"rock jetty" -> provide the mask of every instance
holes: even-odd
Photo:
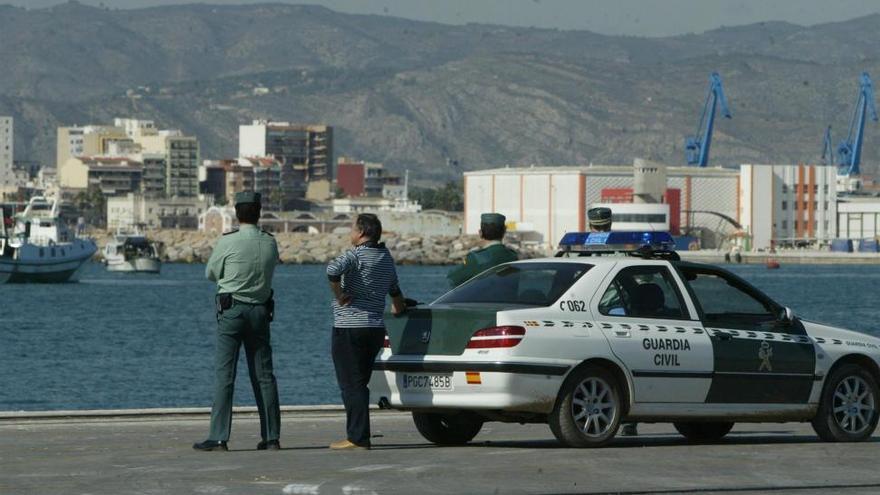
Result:
[[[428,237],[409,235],[404,236],[388,233],[383,236],[383,241],[392,253],[397,263],[401,265],[449,265],[461,263],[469,251],[482,245],[477,236],[434,236]],[[339,234],[276,233],[276,237],[282,262],[290,264],[325,264],[350,247],[348,234]],[[146,233],[150,240],[163,243],[162,256],[164,261],[183,263],[205,263],[209,258],[218,236],[190,230],[157,230]],[[547,256],[549,252],[537,246],[520,244],[508,239],[504,242],[519,252],[521,259]],[[100,257],[101,249],[111,238],[112,234],[100,232],[92,234],[100,248],[96,256]]]

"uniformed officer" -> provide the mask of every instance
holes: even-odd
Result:
[[[468,253],[463,265],[454,268],[449,271],[447,278],[452,288],[456,287],[478,274],[494,266],[504,263],[515,261],[519,258],[516,252],[502,243],[506,230],[506,217],[498,213],[483,213],[481,217],[480,237],[488,243],[482,248]]]
[[[587,214],[590,228],[592,232],[607,232],[611,231],[612,225],[612,213],[610,208],[604,207],[598,207],[588,210]]]
[[[226,450],[231,429],[233,394],[239,351],[244,344],[250,378],[259,414],[262,440],[257,445],[257,450],[279,450],[280,412],[276,380],[273,371],[270,337],[270,325],[273,315],[272,278],[279,256],[276,242],[272,235],[259,229],[257,225],[261,213],[260,193],[240,192],[235,195],[235,212],[241,228],[223,235],[218,241],[207,264],[206,275],[209,280],[217,282],[217,341],[215,355],[215,388],[208,440],[193,445],[194,449],[203,451]]]
[[[587,214],[591,232],[610,232],[612,229],[612,212],[610,208],[604,207],[598,207],[588,210]],[[623,423],[621,430],[621,436],[637,436],[637,423],[633,422]]]

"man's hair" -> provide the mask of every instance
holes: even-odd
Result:
[[[257,224],[259,220],[261,212],[261,207],[260,203],[240,203],[235,206],[236,217],[240,223]]]
[[[382,226],[380,220],[375,214],[363,213],[364,214],[359,214],[356,220],[356,226],[362,233],[365,236],[370,240],[377,243],[380,239],[382,234]]]
[[[481,235],[484,240],[494,241],[495,240],[503,240],[506,232],[506,226],[502,225],[485,223],[481,223]]]

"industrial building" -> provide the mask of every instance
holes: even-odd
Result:
[[[636,167],[599,165],[551,167],[511,167],[469,172],[464,174],[465,213],[463,231],[468,234],[477,234],[479,227],[480,213],[494,211],[506,215],[510,231],[532,231],[538,233],[545,245],[553,245],[567,232],[587,229],[586,211],[591,204],[635,202],[640,192],[635,190],[637,176],[649,182],[652,188],[657,189],[657,181],[661,181],[660,190],[652,193],[658,197],[639,199],[643,203],[664,203],[669,205],[669,228],[685,234],[697,231],[713,240],[722,235],[715,232],[731,229],[719,215],[729,218],[736,218],[739,177],[739,170],[722,168],[670,167],[637,160]]]
[[[740,204],[737,218],[750,240],[750,245],[743,246],[747,249],[760,250],[802,244],[824,244],[837,236],[837,171],[834,167],[810,165],[747,165],[740,166]]]
[[[283,175],[292,174],[291,182],[297,197],[315,200],[326,200],[332,196],[331,185],[333,178],[333,127],[325,125],[306,125],[260,120],[256,120],[250,125],[240,125],[239,130],[239,157],[252,158],[272,157],[283,165]]]

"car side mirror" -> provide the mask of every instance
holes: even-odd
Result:
[[[789,307],[785,307],[780,312],[779,316],[779,320],[785,323],[791,323],[795,321],[795,316],[793,312]]]

